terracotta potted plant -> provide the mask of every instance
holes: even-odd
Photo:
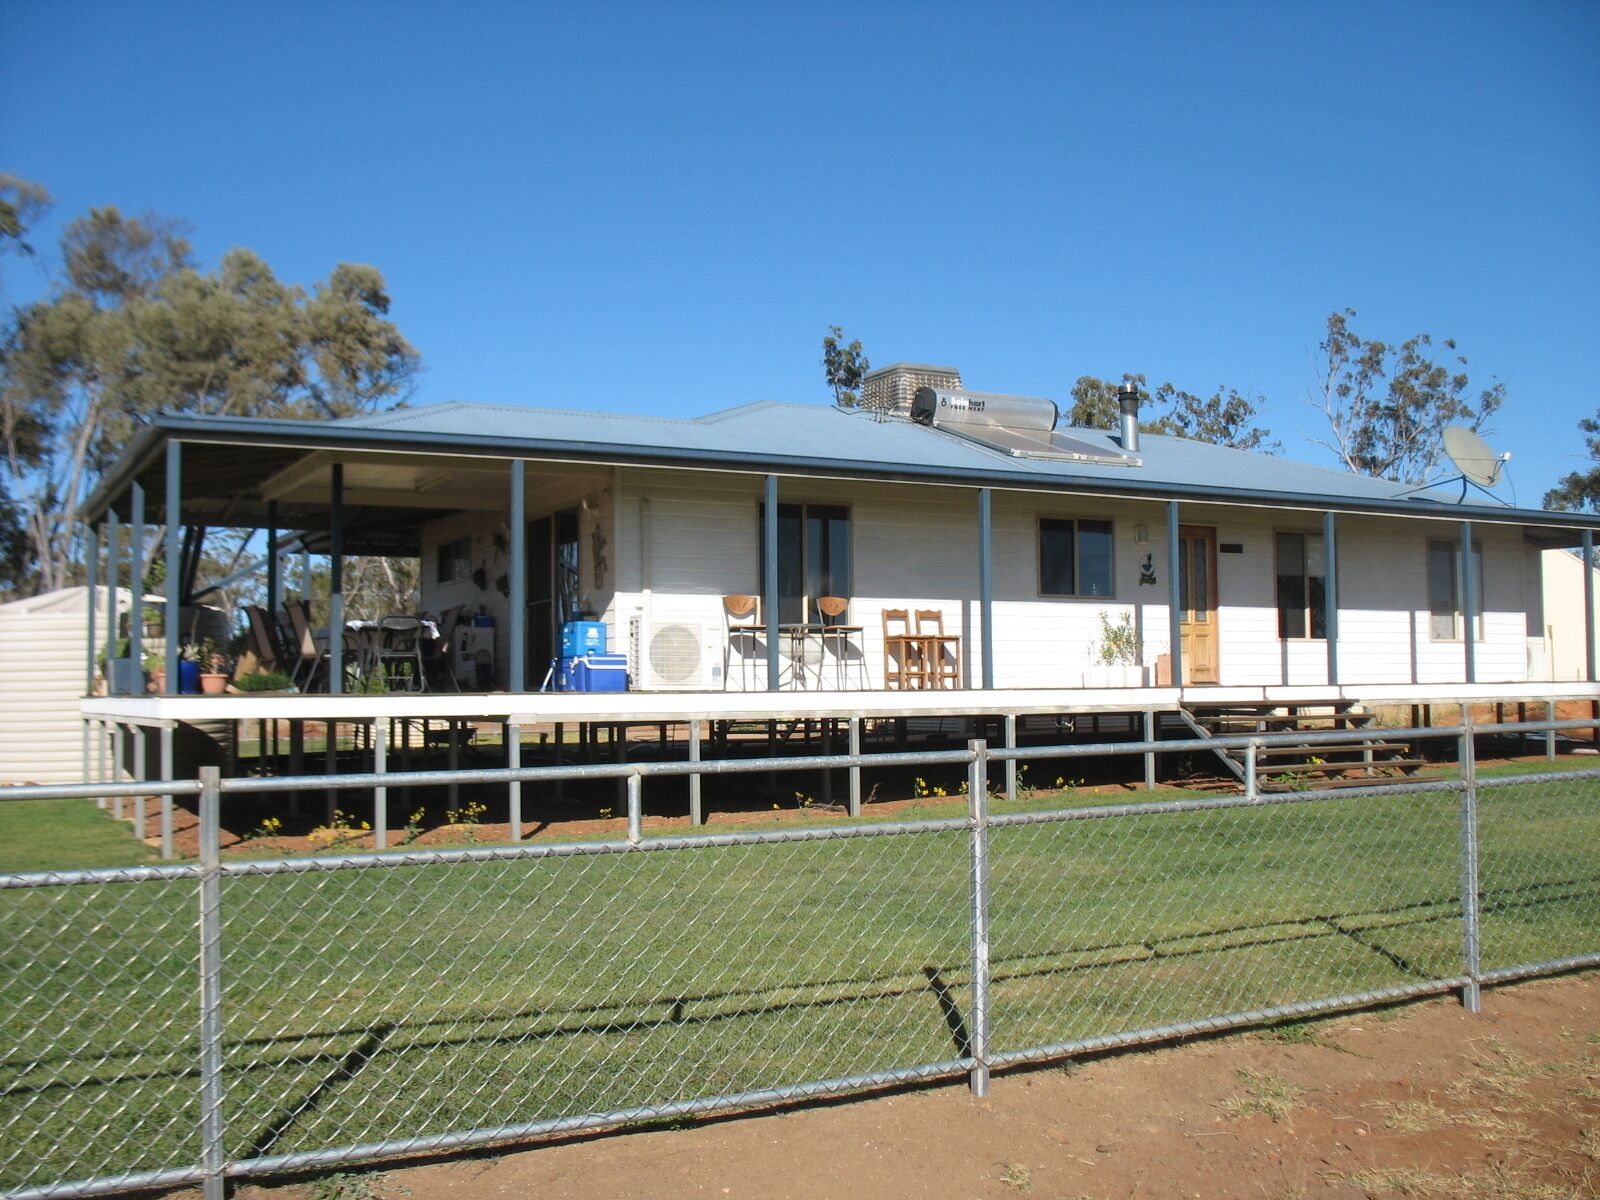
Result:
[[[213,641],[206,639],[200,643],[198,658],[201,667],[200,684],[202,694],[211,695],[219,695],[225,692],[228,680],[225,658],[221,655]]]

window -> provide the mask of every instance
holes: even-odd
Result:
[[[439,545],[436,583],[464,582],[470,578],[471,570],[472,542],[470,536]]]
[[[1432,640],[1459,640],[1462,635],[1463,586],[1460,565],[1460,543],[1456,541],[1429,541],[1427,549],[1427,575],[1430,616],[1430,631]],[[1483,639],[1482,615],[1484,591],[1483,545],[1475,540],[1472,553],[1476,600],[1472,634],[1474,642]]]
[[[1041,596],[1110,597],[1114,595],[1113,564],[1113,524],[1108,521],[1041,518],[1039,522],[1039,588]]]
[[[1278,533],[1275,539],[1278,621],[1279,637],[1283,639],[1326,639],[1326,558],[1322,536],[1297,533]]]
[[[816,602],[821,596],[851,597],[850,512],[843,506],[782,504],[778,505],[778,570],[779,622],[787,624],[824,623]],[[758,579],[765,559],[765,504],[759,506]]]

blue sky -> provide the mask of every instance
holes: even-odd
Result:
[[[1506,380],[1510,397],[1490,440],[1514,453],[1511,478],[1524,505],[1586,458],[1576,421],[1600,407],[1592,356],[1600,315],[1600,4],[1125,4],[131,5],[14,0],[0,9],[0,167],[47,184],[58,199],[55,225],[97,203],[186,217],[208,265],[232,244],[254,247],[285,277],[310,283],[342,259],[378,264],[395,295],[394,318],[425,355],[419,402],[453,399],[691,414],[759,398],[824,402],[818,342],[831,322],[862,338],[874,363],[908,359],[960,366],[970,387],[1065,397],[1076,376],[1138,370],[1196,392],[1224,384],[1266,395],[1266,421],[1293,455],[1321,462],[1322,417],[1305,403],[1327,313],[1353,306],[1358,333],[1397,341],[1419,331],[1458,338],[1475,378]],[[7,262],[13,300],[39,288],[39,268]]]

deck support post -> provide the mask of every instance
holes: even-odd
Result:
[[[778,691],[780,684],[779,599],[778,592],[778,476],[770,473],[765,480],[765,497],[763,513],[764,539],[762,573],[762,597],[764,606],[767,643],[767,691]]]
[[[562,766],[564,755],[564,723],[556,722],[553,729],[554,748],[553,765],[558,767]],[[565,780],[557,778],[554,783],[554,797],[558,802],[565,799]]]
[[[510,465],[510,567],[510,586],[509,689],[513,694],[527,691],[527,594],[525,491],[525,461],[515,458]]]
[[[148,731],[144,726],[132,725],[130,729],[135,739],[134,748],[134,770],[135,786],[133,800],[133,823],[136,840],[143,842],[147,833],[147,792],[148,772],[147,751]]]
[[[182,442],[168,441],[166,448],[165,490],[163,514],[165,522],[165,603],[164,624],[166,693],[179,695],[182,690],[180,662],[180,621],[184,573],[180,563]],[[200,670],[207,671],[216,669],[213,663],[200,663]]]
[[[343,579],[344,525],[343,498],[344,486],[343,463],[333,463],[331,470],[330,518],[330,598],[328,632],[328,690],[330,694],[340,694],[343,690],[343,634],[344,630]]]
[[[130,592],[129,655],[136,671],[142,672],[143,655],[142,648],[144,597],[144,546],[145,494],[143,486],[136,479],[130,486],[131,512],[129,531],[129,588]],[[142,686],[137,689],[141,694],[144,690]],[[135,677],[143,679],[141,673]]]
[[[1584,678],[1594,684],[1597,671],[1595,667],[1595,537],[1594,530],[1584,530]],[[117,527],[112,525],[113,537]]]
[[[522,807],[522,785],[520,780],[514,779],[508,782],[508,812],[509,840],[515,843],[521,841]],[[515,771],[521,768],[521,748],[522,726],[509,722],[505,726],[504,740],[508,769]]]
[[[982,686],[987,692],[994,689],[994,646],[992,568],[992,493],[990,488],[980,488],[979,493],[978,525],[979,559],[979,582],[981,621]]]
[[[119,607],[118,600],[121,540],[119,517],[112,509],[108,514],[106,524],[106,573],[107,613],[105,650],[107,691],[108,696],[118,696],[118,672],[115,664],[121,656],[119,652]]]
[[[848,771],[849,787],[848,811],[851,817],[860,817],[862,808],[861,783],[861,769],[859,765],[852,765]],[[861,721],[859,717],[852,716],[848,720],[848,751],[851,756],[859,756],[861,752]]]
[[[174,858],[174,819],[173,798],[170,793],[165,792],[159,797],[161,858],[167,860]],[[165,722],[160,729],[160,777],[164,785],[171,783],[174,778],[175,763],[174,746],[175,730],[172,722]]]
[[[698,826],[704,823],[702,795],[702,778],[699,772],[693,772],[689,777],[689,802],[691,826]],[[699,762],[701,758],[701,722],[697,719],[688,721],[688,754],[690,762]]]
[[[1168,545],[1169,637],[1170,684],[1174,689],[1183,687],[1183,668],[1181,635],[1182,607],[1180,556],[1181,551],[1179,530],[1180,508],[1178,501],[1172,500],[1167,503],[1167,537]]]
[[[1016,802],[1018,793],[1018,761],[1014,758],[1008,758],[1005,763],[1006,795],[1008,802]],[[1017,717],[1015,713],[1009,713],[1004,716],[1004,744],[1006,749],[1014,751],[1017,745]]]
[[[1324,618],[1328,684],[1332,687],[1339,686],[1338,648],[1338,575],[1336,545],[1336,520],[1333,511],[1323,513],[1324,577]]]
[[[126,735],[123,723],[115,720],[112,725],[112,781],[120,783],[124,775],[123,765],[125,761],[126,749]],[[119,794],[112,799],[112,816],[118,820],[124,819],[126,809],[124,796]]]
[[[373,789],[373,828],[374,848],[380,851],[387,848],[388,787],[381,782]],[[370,722],[374,773],[381,781],[387,772],[387,721],[380,717]]]
[[[1152,750],[1143,754],[1144,778],[1144,786],[1146,790],[1154,790],[1156,786],[1157,762],[1156,753]],[[1156,739],[1156,715],[1154,711],[1147,711],[1142,714],[1143,740],[1152,744]]]
[[[1477,566],[1473,540],[1472,522],[1463,520],[1460,527],[1461,552],[1463,631],[1465,682],[1471,684],[1476,683],[1476,638],[1475,629],[1479,599],[1477,595]]]

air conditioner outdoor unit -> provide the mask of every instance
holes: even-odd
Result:
[[[715,632],[698,623],[652,618],[641,612],[630,617],[628,650],[630,677],[636,689],[648,691],[683,691],[720,689],[722,664]]]

